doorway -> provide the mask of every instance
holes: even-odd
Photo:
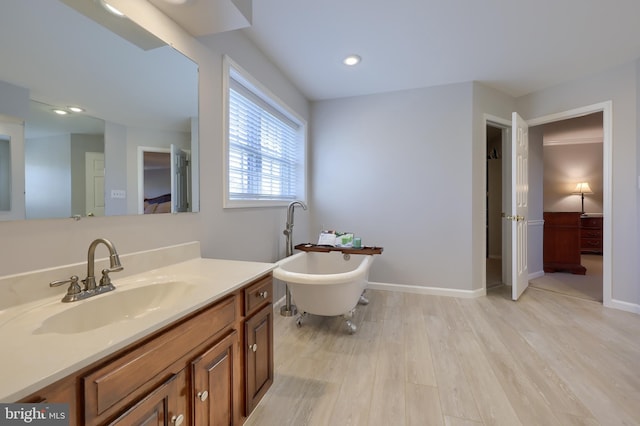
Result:
[[[602,302],[605,307],[613,307],[612,292],[612,262],[611,255],[612,223],[611,219],[612,213],[612,184],[611,180],[612,172],[612,101],[604,102],[533,119],[529,121],[529,126],[535,126],[583,116],[594,113],[602,112],[602,127],[603,131],[602,140],[602,250]]]
[[[543,167],[543,211],[548,212],[575,212],[576,218],[580,221],[579,242],[575,256],[586,270],[584,275],[574,274],[561,270],[548,273],[530,280],[532,287],[580,298],[602,302],[603,296],[602,264],[603,260],[602,232],[603,210],[603,115],[601,111],[577,117],[560,120],[534,127],[541,134]],[[578,185],[585,188],[577,190]]]
[[[486,222],[486,244],[485,249],[486,271],[486,288],[490,289],[504,284],[503,275],[502,253],[503,249],[502,242],[503,237],[502,232],[503,200],[503,142],[506,130],[501,126],[487,122],[486,127]]]
[[[528,125],[532,127],[583,116],[594,113],[602,112],[602,250],[602,302],[604,306],[611,307],[615,305],[612,299],[612,272],[611,243],[612,227],[611,223],[612,203],[611,190],[613,125],[612,127],[612,101],[605,101],[600,103],[535,118],[528,120]],[[529,237],[529,275],[530,279],[543,275],[543,250],[542,243],[543,239],[542,200],[529,212],[541,220],[528,221]],[[505,236],[510,235],[503,225],[502,230],[503,241],[502,262],[502,283],[510,286],[511,247],[507,247],[508,240]],[[490,125],[494,127],[502,128],[503,135],[510,135],[511,122],[502,118],[485,114],[485,126]],[[507,195],[510,191],[509,185],[511,180],[510,169],[504,161],[502,171],[503,193]],[[508,151],[509,144],[503,141],[503,158],[511,157]],[[537,180],[533,180],[531,186],[539,185],[541,193],[542,181],[541,172]],[[503,205],[509,205],[510,201],[503,199]],[[485,290],[488,286],[488,279],[485,283]],[[490,227],[487,232],[493,232]],[[540,271],[539,276],[535,271]]]
[[[163,213],[167,213],[171,212],[171,150],[166,148],[144,147],[138,147],[138,214]]]

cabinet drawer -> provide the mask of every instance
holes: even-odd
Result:
[[[248,287],[244,291],[244,316],[248,316],[257,309],[264,305],[266,303],[271,303],[273,296],[272,276],[270,275],[264,277]]]
[[[87,424],[91,424],[102,415],[114,407],[120,402],[128,403],[144,394],[158,381],[163,379],[161,373],[191,350],[197,342],[201,342],[233,325],[236,319],[235,296],[232,296],[170,329],[153,340],[112,361],[99,369],[83,377],[85,404],[85,419]]]

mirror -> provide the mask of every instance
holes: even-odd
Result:
[[[10,151],[10,142],[0,142],[0,212],[4,206],[6,173],[15,190],[16,178],[23,179],[24,197],[9,206],[21,214],[0,215],[0,220],[134,214],[145,214],[145,203],[171,200],[172,208],[153,209],[153,213],[165,212],[198,211],[197,163],[198,141],[198,69],[194,62],[128,20],[110,15],[99,6],[99,2],[87,0],[5,0],[0,6],[0,51],[3,65],[0,69],[0,124],[4,117],[24,121],[23,148],[20,159]],[[168,182],[161,185],[150,179],[144,169],[158,166],[143,161],[139,158],[141,149],[181,153],[178,161],[182,166]],[[54,114],[54,108],[66,111],[64,116]],[[82,112],[72,112],[70,106],[82,107]]]

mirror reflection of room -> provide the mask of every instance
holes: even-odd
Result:
[[[104,216],[104,150],[104,121],[85,115],[78,114],[68,117],[58,117],[51,106],[40,102],[31,101],[25,128],[25,207],[27,219],[60,218],[79,216]]]
[[[131,21],[108,16],[98,2],[45,1],[36,7],[28,2],[12,0],[3,3],[3,16],[12,18],[1,20],[0,35],[5,41],[20,37],[20,43],[1,43],[0,49],[3,65],[0,69],[0,114],[23,125],[19,152],[0,153],[4,175],[11,168],[12,180],[2,179],[0,206],[1,220],[61,218],[142,214],[139,204],[139,174],[143,172],[135,156],[140,145],[169,150],[173,144],[190,153],[197,153],[197,132],[191,131],[197,123],[198,107],[198,71],[195,63]],[[188,176],[173,200],[186,200],[167,211],[177,212],[198,210],[192,193],[197,190],[197,177]],[[190,168],[189,173],[197,174],[197,168]],[[5,168],[6,158],[13,158]],[[73,3],[78,10],[71,8],[67,3]],[[80,38],[69,34],[84,34]]]
[[[167,213],[171,211],[171,177],[170,156],[170,152],[155,152],[147,151],[143,153],[144,169],[144,201],[144,214],[148,214]]]

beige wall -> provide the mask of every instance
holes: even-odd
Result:
[[[584,205],[586,213],[603,213],[603,130],[602,113],[593,113],[585,116],[542,125],[543,137],[544,169],[544,211],[581,211],[581,196],[572,194],[578,182],[588,182],[594,193],[585,195]]]
[[[581,211],[581,196],[572,193],[578,182],[588,182],[594,193],[585,195],[584,206],[586,213],[603,213],[603,148],[602,143],[591,143],[587,144],[571,144],[544,146],[543,150],[544,156],[544,211]]]

